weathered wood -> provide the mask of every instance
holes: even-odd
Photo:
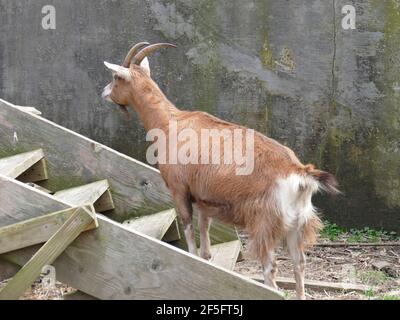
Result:
[[[165,242],[172,242],[177,241],[181,239],[181,235],[179,229],[177,218],[176,218],[167,231],[162,239]]]
[[[40,274],[44,266],[52,264],[57,257],[90,225],[96,220],[96,215],[83,207],[75,209],[71,216],[67,220],[57,231],[34,255],[18,272],[7,284],[0,292],[0,300],[14,300],[19,298],[24,292],[35,280]]]
[[[15,105],[15,107],[24,112],[31,113],[31,114],[40,115],[42,114],[41,111],[40,111],[34,107],[26,106],[21,106]]]
[[[45,188],[43,188],[43,187],[32,182],[28,182],[27,184],[31,187],[32,187],[38,190],[49,194],[53,194],[54,192]]]
[[[17,177],[18,180],[22,182],[40,182],[48,179],[47,163],[45,159],[43,158],[32,166],[32,167],[25,171],[24,173]]]
[[[154,214],[128,220],[123,223],[123,225],[130,229],[144,234],[157,239],[162,239],[174,221],[176,217],[176,213],[174,209],[170,209],[165,211]]]
[[[10,155],[34,149],[43,149],[51,171],[51,179],[42,185],[49,190],[60,190],[85,184],[89,181],[95,181],[107,178],[110,184],[116,209],[110,217],[121,222],[135,216],[150,214],[171,208],[172,204],[170,195],[160,175],[158,170],[118,152],[108,147],[38,116],[21,111],[12,104],[0,99],[0,155]]]
[[[228,242],[214,245],[211,248],[211,252],[212,258],[211,256],[210,262],[213,264],[229,270],[233,270],[237,261],[242,248],[241,242],[238,240]]]
[[[114,208],[110,193],[108,192],[109,186],[107,179],[95,182],[77,187],[59,191],[54,194],[54,198],[55,197],[60,200],[73,206],[78,206],[92,204],[97,210],[97,212],[101,212],[113,209]],[[97,203],[101,198],[101,203]]]
[[[43,149],[50,168],[55,168],[51,172],[51,178],[40,185],[50,190],[60,190],[85,184],[89,181],[94,181],[107,178],[112,191],[115,210],[107,215],[112,219],[121,222],[133,217],[151,214],[174,207],[169,191],[158,170],[112,149],[38,116],[23,112],[10,103],[0,99],[0,155],[11,155],[17,152],[29,151],[35,148]],[[214,244],[238,239],[235,229],[215,220],[212,224],[210,232],[211,239]],[[184,247],[186,242],[179,243]]]
[[[51,264],[56,268],[56,275],[58,280],[86,293],[101,299],[283,299],[279,293],[242,276],[216,266],[156,239],[137,233],[102,215],[97,213],[99,228],[83,233]],[[4,177],[0,182],[0,204],[2,197],[2,190],[12,189],[18,193],[19,197],[14,200],[13,205],[7,214],[12,215],[14,219],[24,220],[35,215],[40,215],[39,208],[44,212],[52,211],[54,207],[61,207],[68,208],[68,205],[13,180]],[[4,259],[23,265],[39,249],[38,245],[1,255]],[[28,203],[32,203],[32,210],[23,211],[17,210],[19,203],[23,207]],[[4,211],[0,210],[0,223],[4,217]]]
[[[98,200],[93,203],[96,212],[104,212],[115,209],[114,203],[113,200],[112,195],[109,189],[105,191],[105,192]]]
[[[75,208],[72,208],[56,212],[33,218],[0,228],[0,254],[3,253],[12,251],[48,241],[62,226],[72,215],[77,209]],[[95,225],[91,225],[85,230],[89,230],[95,227]]]
[[[353,291],[364,292],[369,289],[371,289],[371,286],[364,285],[360,284],[348,283],[343,283],[331,282],[312,280],[305,280],[305,287],[309,289],[321,291],[323,290],[338,291],[348,292]],[[295,280],[291,278],[281,277],[277,277],[276,282],[279,288],[290,290],[295,290]],[[264,283],[264,278],[260,275],[251,277],[255,280]]]
[[[22,174],[30,168],[35,164],[39,162],[44,157],[43,150],[39,149],[34,151],[26,152],[12,156],[3,158],[0,159],[0,174],[7,176],[7,177],[16,178]]]

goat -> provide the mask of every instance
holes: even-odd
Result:
[[[330,173],[318,170],[311,164],[303,165],[292,150],[274,140],[256,132],[254,136],[254,167],[252,173],[245,175],[235,175],[236,164],[178,164],[159,163],[159,170],[171,193],[176,207],[184,227],[187,244],[190,253],[197,255],[197,249],[192,221],[193,203],[199,207],[200,256],[206,259],[211,258],[210,249],[209,229],[211,221],[214,217],[242,228],[248,232],[250,241],[249,245],[250,251],[262,264],[265,284],[277,289],[275,278],[277,270],[273,249],[282,241],[286,244],[294,264],[297,298],[305,299],[304,285],[305,249],[314,243],[322,224],[311,202],[312,195],[321,189],[333,194],[339,193],[335,177]],[[220,119],[204,112],[192,112],[179,110],[166,97],[150,76],[150,67],[146,56],[158,49],[176,46],[164,43],[154,44],[143,42],[132,47],[121,66],[105,62],[106,67],[113,73],[113,81],[104,88],[102,97],[118,105],[126,112],[128,106],[134,108],[147,131],[157,128],[167,133],[171,121],[177,122],[177,132],[190,128],[199,134],[202,129],[214,129],[232,131],[246,128]]]

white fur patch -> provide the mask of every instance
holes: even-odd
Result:
[[[292,174],[286,178],[282,178],[277,181],[277,188],[275,194],[278,204],[285,226],[289,229],[302,226],[306,223],[308,219],[315,215],[316,211],[312,204],[311,200],[313,193],[317,192],[319,188],[319,183],[311,177],[307,176],[301,176],[297,174]]]
[[[106,86],[103,90],[102,94],[102,98],[108,101],[112,102],[110,95],[111,95],[112,89],[112,85],[110,82],[110,84]]]

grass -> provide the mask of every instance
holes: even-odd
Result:
[[[367,227],[360,229],[353,229],[348,230],[335,224],[325,220],[323,229],[321,232],[321,237],[327,239],[331,241],[336,241],[340,239],[347,239],[348,242],[353,243],[364,242],[375,243],[383,241],[392,241],[399,240],[400,238],[395,232],[389,232],[382,230],[378,230]]]
[[[328,239],[331,241],[337,241],[341,235],[345,233],[347,231],[336,224],[334,223],[330,223],[329,221],[325,221],[323,230],[321,232],[321,237],[324,238]]]
[[[367,285],[376,286],[380,285],[384,283],[391,278],[382,271],[368,270],[370,271],[364,271],[357,274],[358,277],[362,283]]]
[[[400,296],[398,295],[385,295],[380,299],[385,300],[400,300]]]

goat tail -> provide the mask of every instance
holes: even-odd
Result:
[[[339,189],[338,188],[338,183],[335,177],[335,176],[328,172],[316,169],[313,164],[307,164],[304,168],[307,175],[311,176],[312,177],[318,182],[320,188],[328,193],[335,195],[339,194],[341,193]]]

